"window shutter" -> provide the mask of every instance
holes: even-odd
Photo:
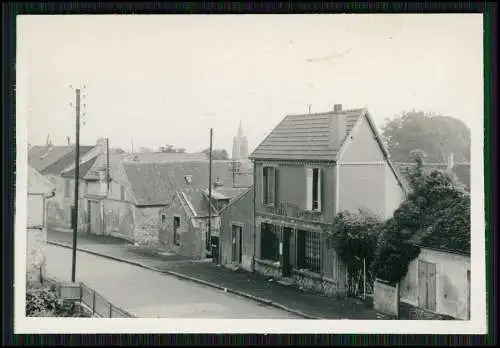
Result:
[[[275,186],[275,169],[274,167],[270,167],[269,170],[269,204],[272,206],[274,206],[275,200],[276,184]]]
[[[321,211],[322,207],[322,189],[321,185],[322,179],[322,169],[320,168],[318,168],[318,184],[317,189],[318,191],[317,195],[318,199],[318,205],[317,210],[320,211]]]
[[[267,204],[267,177],[266,179],[267,173],[267,169],[266,167],[262,167],[262,169],[261,174],[262,172],[261,179],[261,200],[263,204]]]
[[[274,198],[273,205],[276,206],[277,206],[278,200],[278,191],[279,183],[278,185],[279,175],[279,170],[276,168],[273,169],[274,175],[274,189],[273,194]]]
[[[306,170],[306,210],[312,210],[312,199],[313,169],[311,168],[305,168]]]

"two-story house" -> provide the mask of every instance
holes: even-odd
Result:
[[[374,123],[367,109],[343,110],[341,105],[335,105],[334,110],[329,112],[286,116],[264,140],[250,156],[254,163],[254,195],[255,207],[254,268],[257,272],[295,283],[299,287],[329,294],[342,293],[346,290],[346,271],[333,246],[326,242],[326,232],[331,230],[334,218],[340,211],[354,211],[364,209],[388,218],[404,199],[405,189],[391,162]]]

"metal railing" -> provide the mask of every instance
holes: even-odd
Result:
[[[115,306],[104,297],[83,283],[78,283],[76,288],[74,284],[66,286],[64,283],[51,278],[43,277],[42,283],[56,290],[58,294],[67,299],[71,299],[79,302],[83,305],[95,316],[103,318],[135,318],[135,316],[128,312],[120,308]]]

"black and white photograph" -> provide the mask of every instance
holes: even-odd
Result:
[[[15,326],[19,333],[336,333],[486,334],[486,291],[483,138],[484,127],[483,18],[481,14],[306,14],[294,15],[22,15],[17,17],[16,94]]]

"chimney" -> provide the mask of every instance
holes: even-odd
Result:
[[[342,104],[335,104],[334,107],[334,111],[335,113],[339,113],[342,112]]]
[[[447,170],[450,171],[453,169],[454,165],[454,153],[452,152],[450,152],[448,156],[447,166]]]
[[[216,189],[223,186],[223,182],[221,182],[219,178],[218,176],[216,180],[213,184],[213,188]]]
[[[330,145],[329,143],[330,148],[336,150],[340,148],[347,134],[346,119],[346,114],[339,112],[331,115],[330,132]]]

